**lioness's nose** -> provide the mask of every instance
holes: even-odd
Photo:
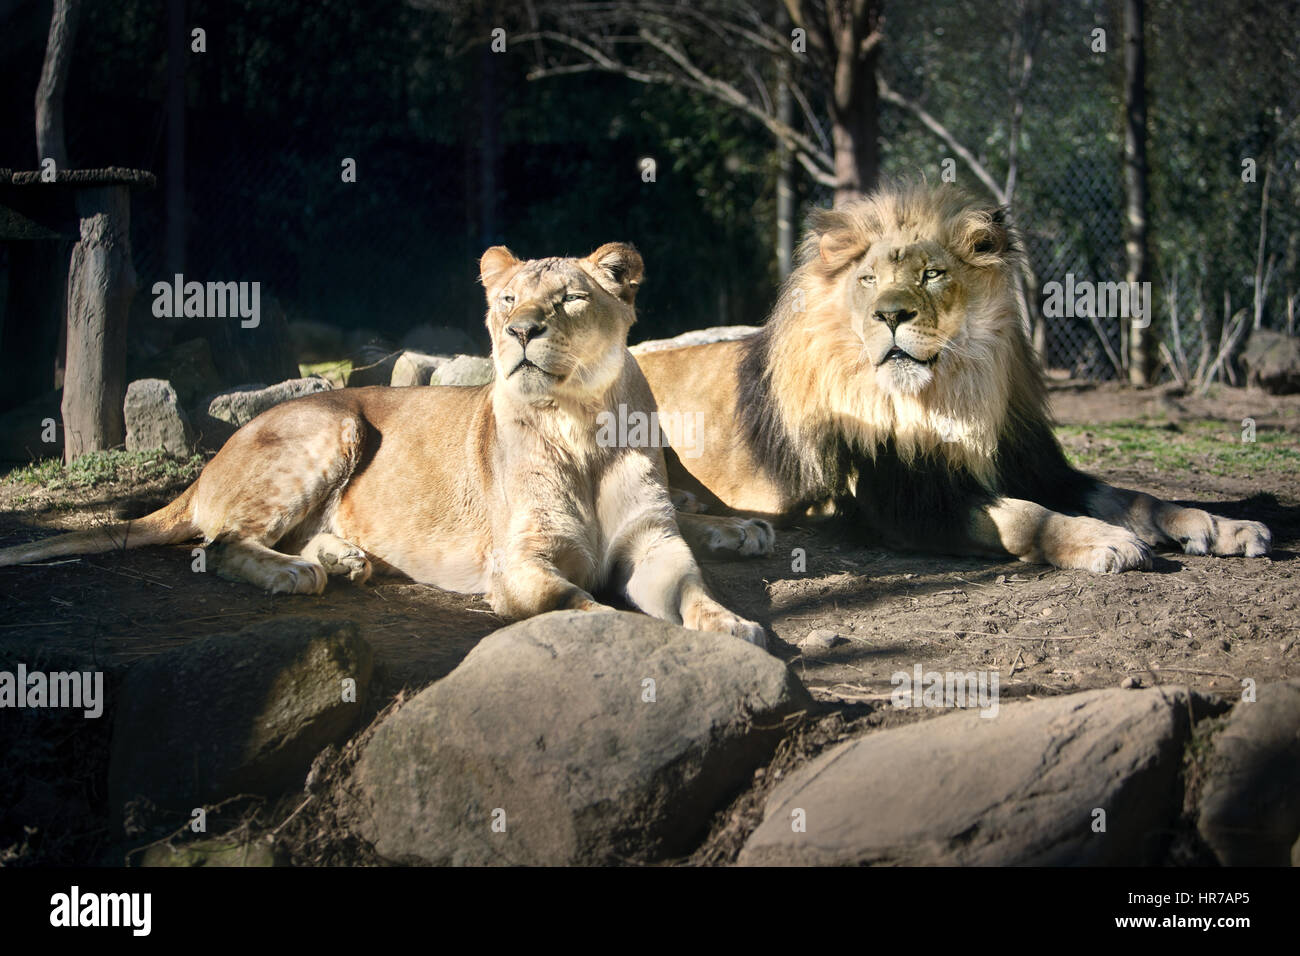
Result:
[[[892,311],[876,311],[873,316],[876,320],[885,322],[892,333],[899,325],[916,318],[917,313],[914,311],[901,309]]]
[[[513,336],[519,340],[522,346],[526,347],[529,341],[544,332],[546,328],[546,324],[533,319],[525,319],[512,322],[507,325],[507,331]]]

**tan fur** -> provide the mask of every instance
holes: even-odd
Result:
[[[1044,433],[1048,422],[1043,379],[1023,331],[1015,294],[1018,253],[1000,214],[955,188],[915,186],[885,190],[841,209],[818,212],[766,327],[759,338],[649,352],[637,356],[663,413],[704,413],[703,455],[674,459],[672,480],[740,512],[787,519],[808,511],[832,511],[836,499],[858,495],[859,468],[876,461],[887,441],[906,468],[921,463],[968,475],[996,498],[957,520],[945,550],[1005,553],[1066,567],[1108,572],[1151,565],[1150,546],[1174,541],[1191,553],[1259,555],[1269,549],[1269,532],[1257,522],[1232,521],[1099,483],[1073,515],[1058,514],[1033,501],[1001,496],[1009,468],[1031,475],[1047,461],[1005,460],[1010,437]],[[761,401],[789,442],[777,453],[743,428],[748,402]],[[841,446],[861,463],[842,472],[825,449]],[[755,400],[756,379],[768,388]]]
[[[482,387],[368,388],[319,393],[277,406],[240,428],[178,500],[147,518],[0,551],[0,566],[57,556],[201,538],[211,550],[219,573],[275,592],[320,594],[332,574],[362,583],[374,572],[395,573],[454,591],[487,594],[495,610],[512,619],[563,608],[602,609],[592,591],[615,588],[646,613],[696,629],[722,631],[764,645],[764,629],[731,613],[711,597],[674,518],[661,448],[603,447],[597,440],[597,415],[620,406],[652,412],[653,396],[625,345],[643,265],[632,247],[609,243],[585,259],[517,260],[505,247],[490,248],[481,261],[495,369],[494,383]]]

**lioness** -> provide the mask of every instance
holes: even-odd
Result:
[[[1098,573],[1151,567],[1153,546],[1173,542],[1190,554],[1264,556],[1270,549],[1270,531],[1257,521],[1231,520],[1114,487],[1070,467],[1050,427],[1043,376],[1023,332],[1014,291],[1020,253],[1003,215],[950,186],[887,189],[841,209],[817,212],[775,309],[763,329],[748,339],[645,353],[637,356],[663,413],[703,413],[702,455],[670,460],[670,482],[715,497],[735,511],[789,518],[815,508],[853,512],[875,539],[898,547],[1005,556]]]
[[[55,556],[201,539],[211,547],[218,573],[274,592],[320,594],[331,574],[364,583],[374,571],[396,572],[455,592],[485,593],[496,612],[515,619],[555,609],[600,609],[591,591],[612,585],[645,613],[695,629],[725,632],[764,646],[763,627],[734,615],[711,597],[675,520],[660,447],[603,447],[596,439],[598,414],[617,407],[653,411],[651,392],[625,345],[644,264],[628,244],[606,244],[586,259],[517,260],[505,247],[489,248],[480,261],[495,372],[493,383],[481,387],[361,388],[314,394],[275,406],[238,430],[179,498],[146,518],[0,550],[0,567]],[[741,535],[754,525],[715,518],[711,526]]]

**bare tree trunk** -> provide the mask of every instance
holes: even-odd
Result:
[[[54,0],[53,9],[44,61],[35,99],[37,154],[37,164],[51,157],[60,170],[68,164],[64,131],[64,101],[69,63],[72,55],[81,0]]]
[[[1149,282],[1150,269],[1147,227],[1148,193],[1146,143],[1145,55],[1144,42],[1144,0],[1125,0],[1124,15],[1125,49],[1125,148],[1124,165],[1126,200],[1126,237],[1127,279],[1129,283]],[[1150,327],[1142,329],[1136,321],[1130,325],[1129,348],[1129,382],[1136,385],[1150,385],[1154,336]]]
[[[776,183],[776,247],[779,278],[782,282],[788,277],[793,269],[795,241],[795,202],[793,182],[795,159],[792,151],[784,142],[778,142],[778,169]],[[788,66],[783,60],[779,69],[781,74],[777,90],[777,120],[788,126],[793,126],[794,106],[789,84],[789,71]]]
[[[834,71],[829,101],[836,182],[834,203],[838,206],[859,198],[876,187],[879,177],[879,95],[877,79],[880,45],[878,0],[854,0],[843,8],[833,4],[828,10],[831,39],[834,46]]]
[[[109,449],[124,442],[124,417],[126,330],[128,313],[136,282],[129,244],[130,189],[124,186],[83,189],[78,195],[78,210],[81,217],[81,238],[73,250],[68,282],[67,372],[62,403],[65,463],[89,451]]]
[[[165,245],[168,274],[174,275],[185,272],[186,232],[185,169],[185,129],[186,91],[185,68],[189,50],[186,26],[186,0],[168,0],[167,107],[167,151],[165,197]]]

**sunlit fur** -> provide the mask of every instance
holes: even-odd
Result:
[[[994,481],[997,442],[1009,414],[1043,408],[1043,388],[1022,332],[1013,283],[1019,256],[1005,225],[984,205],[956,189],[919,186],[884,191],[839,209],[819,211],[799,251],[799,266],[786,283],[772,315],[769,360],[772,399],[794,446],[807,454],[804,473],[815,473],[830,435],[842,434],[858,452],[874,457],[879,444],[891,436],[904,463],[930,452],[968,470],[988,485]],[[870,289],[860,284],[861,271],[892,263],[898,255],[944,268],[944,288],[937,294],[909,293],[919,312],[912,329],[900,326],[898,342],[920,358],[934,358],[930,367],[896,359],[876,366],[891,345],[885,325],[870,316],[876,302],[888,294],[909,294],[902,276],[888,275]]]

